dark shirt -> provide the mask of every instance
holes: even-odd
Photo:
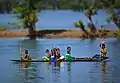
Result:
[[[58,59],[61,57],[60,54],[57,54],[56,57]]]
[[[71,55],[70,51],[67,51],[67,54]]]

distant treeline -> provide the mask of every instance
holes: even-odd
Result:
[[[81,7],[79,5],[83,0],[39,0],[39,5],[37,6],[41,9],[51,9],[55,10],[64,9],[73,9],[76,8],[74,9],[79,8]],[[18,1],[21,1],[19,0],[0,0],[0,13],[8,13],[12,12],[12,10],[16,5]],[[85,1],[89,3],[91,3],[95,1],[97,3],[98,3],[99,6],[100,2],[105,3],[103,4],[107,6],[108,4],[109,6],[109,2],[110,2],[114,3],[114,7],[116,8],[120,8],[120,0],[84,0]],[[33,1],[35,2],[36,0]]]

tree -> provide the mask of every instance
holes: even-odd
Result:
[[[110,15],[108,19],[107,20],[109,24],[111,21],[115,23],[114,24],[119,28],[120,31],[120,11],[118,10],[112,10],[112,12],[110,12]]]
[[[75,2],[80,4],[73,4],[71,8],[72,9],[76,11],[80,11],[84,12],[85,16],[88,18],[90,22],[93,26],[92,28],[90,27],[92,30],[92,31],[96,31],[95,25],[94,24],[92,20],[92,16],[96,15],[98,10],[97,8],[97,4],[95,0],[92,0],[92,2],[85,0],[77,0],[77,2]]]
[[[30,37],[34,37],[35,35],[35,29],[36,25],[35,27],[37,20],[38,22],[37,15],[37,11],[41,9],[40,8],[38,9],[37,7],[40,2],[39,0],[21,0],[17,2],[16,1],[16,5],[14,9],[13,7],[13,12],[16,13],[16,17],[22,21],[24,28],[28,28],[29,30],[29,35]]]
[[[118,6],[118,4],[120,1],[118,0],[105,0],[107,1],[102,0],[101,2],[102,6],[103,9],[107,10],[106,13],[107,11],[110,15],[107,20],[109,22],[107,23],[113,22],[119,29],[120,31],[120,12],[119,8],[120,4]]]
[[[84,33],[83,35],[84,37],[88,37],[89,36],[86,30],[85,29],[84,23],[80,20],[79,21],[74,23],[74,24],[76,28],[80,28]]]

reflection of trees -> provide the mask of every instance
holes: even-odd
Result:
[[[38,41],[36,40],[25,39],[21,41],[20,44],[22,46],[25,48],[30,49],[36,49],[37,47],[37,45]]]
[[[22,62],[24,63],[20,63],[20,74],[19,72],[20,76],[21,78],[22,76],[22,82],[20,83],[25,82],[25,83],[28,82],[33,82],[34,81],[36,83],[42,79],[44,78],[42,77],[40,77],[38,72],[37,65],[38,64],[33,64],[29,62]]]
[[[101,79],[102,77],[102,82],[100,83],[105,83],[106,72],[107,68],[107,63],[108,62],[105,61],[101,62],[101,67],[100,65],[101,68],[101,72],[102,74]]]
[[[23,72],[24,72],[24,79],[27,80],[28,80],[29,73],[27,68],[30,66],[30,63],[28,62],[23,63],[25,62],[21,63],[20,64],[20,71]]]
[[[68,79],[68,83],[71,83],[71,62],[67,62],[67,65],[68,77],[69,75]]]
[[[38,55],[38,48],[37,50],[38,45],[38,41],[36,40],[25,39],[20,41],[20,46],[22,46],[24,48],[28,49],[30,54],[31,54],[32,58],[38,58],[39,56],[38,57],[39,53]]]
[[[110,72],[109,75],[111,75],[112,78],[112,81],[111,78],[109,78],[110,79],[110,82],[109,83],[111,82],[111,83],[119,83],[120,82],[120,74],[119,75],[120,67],[119,67],[119,61],[120,61],[120,58],[119,58],[120,57],[119,54],[120,54],[120,39],[119,38],[118,39],[115,39],[114,41],[110,41],[108,47],[109,48],[109,53],[108,54],[110,56],[110,60],[112,61],[110,62],[110,67],[108,68]],[[112,39],[112,40],[114,40]]]
[[[40,77],[39,76],[39,73],[36,72],[38,72],[37,65],[39,64],[36,63],[32,64],[34,63],[24,62],[22,63],[20,63],[20,67],[21,65],[20,70],[20,75],[22,75],[22,79],[23,78],[25,82],[30,81],[36,81],[39,77],[40,79],[42,78]],[[37,58],[37,54],[38,55],[36,51],[37,47],[37,45],[38,41],[36,40],[25,39],[23,40],[22,40],[18,43],[20,43],[20,47],[21,46],[24,48],[28,49],[30,54],[31,54],[32,58]]]

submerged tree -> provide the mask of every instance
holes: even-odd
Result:
[[[119,29],[120,31],[120,11],[118,10],[112,10],[112,12],[110,12],[110,15],[107,20],[109,22],[107,23],[113,22]]]
[[[88,27],[92,30],[90,31],[96,31],[96,29],[92,19],[92,16],[96,15],[98,10],[97,7],[97,2],[96,4],[95,0],[92,0],[92,2],[85,0],[87,1],[83,0],[76,0],[79,2],[75,2],[80,4],[78,5],[76,4],[72,5],[72,9],[76,11],[80,11],[84,12],[84,14],[89,20],[92,26],[93,27]]]
[[[102,9],[103,9],[110,14],[107,20],[109,22],[107,23],[112,22],[119,28],[120,31],[120,13],[119,6],[120,5],[116,4],[120,2],[119,0],[108,0],[104,1],[106,0],[101,0],[102,7],[101,5]]]
[[[16,17],[22,21],[24,28],[28,28],[29,30],[29,36],[31,37],[35,36],[35,29],[36,25],[35,27],[37,20],[38,22],[37,15],[37,11],[41,9],[36,7],[39,5],[37,4],[39,4],[39,0],[21,0],[17,2],[16,1],[16,5],[14,9],[13,7],[13,12],[16,13]]]

